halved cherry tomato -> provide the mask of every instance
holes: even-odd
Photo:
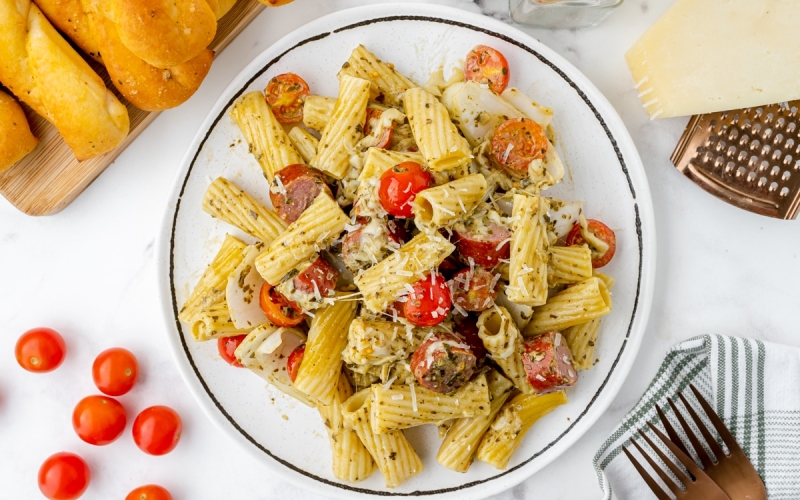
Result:
[[[41,466],[38,473],[38,486],[43,495],[49,500],[73,500],[79,498],[86,490],[90,481],[90,470],[85,461],[77,455],[65,452],[61,452],[48,457]]]
[[[295,348],[292,352],[287,359],[287,371],[292,382],[294,382],[296,378],[299,368],[304,356],[306,344],[302,344]]]
[[[34,328],[23,333],[18,340],[15,347],[15,354],[17,361],[21,367],[30,372],[42,373],[54,370],[63,362],[66,351],[65,342],[59,333],[49,328]]]
[[[305,98],[310,92],[307,83],[298,75],[291,73],[285,73],[272,78],[265,89],[266,99],[271,108],[276,119],[282,123],[295,123],[301,121],[303,117],[303,107]]]
[[[533,161],[544,157],[548,148],[548,140],[542,127],[535,121],[525,118],[513,118],[500,125],[495,132],[491,142],[492,154],[497,162],[513,175],[527,175],[529,164]]]
[[[79,437],[87,443],[99,446],[107,445],[115,441],[124,431],[127,421],[125,409],[117,400],[106,396],[94,395],[83,398],[76,406],[73,412],[72,419],[73,428]]]
[[[403,162],[385,171],[381,176],[378,192],[380,203],[388,213],[397,217],[408,218],[412,216],[412,210],[411,203],[419,192],[428,188],[432,180],[432,176],[417,163],[413,162]]]
[[[447,316],[451,307],[451,296],[446,281],[439,273],[432,273],[413,285],[413,293],[408,295],[404,308],[405,317],[408,321],[417,326],[434,326],[442,322]]]
[[[300,324],[303,320],[303,316],[302,309],[292,302],[287,299],[270,285],[265,282],[262,286],[260,293],[260,307],[270,321],[277,326],[282,327],[292,327]]]
[[[489,85],[490,90],[498,94],[502,93],[507,87],[510,75],[508,63],[502,53],[490,47],[483,45],[478,45],[471,50],[468,54],[465,63],[465,79]]]
[[[131,491],[125,498],[125,500],[173,500],[173,498],[169,492],[164,488],[160,486],[151,484],[139,487]]]
[[[582,233],[580,224],[576,223],[567,236],[566,241],[566,246],[588,244],[592,253],[592,268],[601,268],[610,262],[614,255],[616,250],[616,240],[615,233],[605,224],[597,220],[591,219],[587,219],[587,229],[597,238],[601,240],[608,245],[608,250],[601,252],[585,239]]]
[[[238,347],[246,337],[246,335],[241,335],[237,336],[218,338],[218,351],[223,360],[224,360],[229,364],[235,367],[244,367],[237,359],[235,355],[235,352]]]
[[[381,116],[383,112],[377,108],[367,107],[366,119],[363,131],[364,137],[372,134],[374,127],[378,125]],[[394,121],[391,121],[389,127],[383,128],[380,131],[380,135],[377,142],[374,147],[384,149],[390,143],[394,129]]]
[[[134,441],[139,448],[144,452],[151,455],[163,455],[173,450],[179,441],[182,429],[182,423],[178,414],[170,408],[165,406],[152,406],[142,411],[135,419],[132,430]]]
[[[101,392],[110,396],[119,396],[129,392],[136,382],[138,375],[138,364],[135,356],[129,351],[123,348],[111,348],[100,353],[95,360],[92,367],[92,376],[95,384]]]

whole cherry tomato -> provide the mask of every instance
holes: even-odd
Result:
[[[465,76],[466,80],[489,85],[490,90],[498,94],[502,93],[508,84],[510,75],[508,63],[502,53],[490,47],[483,45],[478,45],[471,50],[468,54],[465,63]]]
[[[173,500],[173,498],[169,492],[164,488],[160,486],[151,484],[139,487],[131,491],[125,498],[125,500]]]
[[[495,160],[507,170],[511,175],[526,176],[528,172],[528,166],[532,161],[543,158],[548,150],[549,144],[543,128],[536,121],[526,118],[513,118],[504,122],[497,128],[491,141],[491,149]]]
[[[165,406],[152,406],[142,411],[135,419],[132,430],[134,441],[139,448],[144,452],[151,455],[163,455],[173,450],[179,441],[182,429],[182,423],[178,414],[170,408]]]
[[[299,324],[304,320],[303,316],[302,309],[292,302],[287,299],[279,292],[270,285],[265,282],[260,291],[260,307],[270,321],[277,326],[284,327],[292,327]]]
[[[378,192],[380,204],[388,213],[397,217],[408,218],[412,216],[412,208],[411,203],[419,192],[429,187],[432,179],[431,174],[422,169],[420,164],[413,162],[403,162],[387,170],[381,175]]]
[[[305,98],[310,92],[307,83],[298,75],[291,73],[285,73],[272,78],[265,89],[266,99],[272,110],[277,120],[282,123],[295,123],[301,121],[303,117],[303,109]]]
[[[18,340],[15,347],[15,354],[17,361],[21,367],[30,372],[42,373],[54,370],[63,362],[66,351],[65,342],[59,333],[49,328],[35,328],[25,332]]]
[[[244,367],[237,359],[235,355],[235,351],[241,343],[246,337],[246,335],[241,335],[237,336],[218,338],[218,351],[221,357],[229,364],[236,367]]]
[[[451,307],[451,296],[446,281],[439,273],[431,273],[424,279],[412,285],[413,292],[407,296],[404,308],[405,317],[408,321],[417,326],[434,326],[442,322],[447,316]]]
[[[296,378],[299,368],[304,356],[306,344],[302,344],[294,349],[290,355],[287,359],[287,370],[290,378],[293,383]]]
[[[614,255],[616,250],[616,240],[615,233],[605,224],[597,220],[591,219],[587,219],[587,228],[590,233],[607,245],[607,250],[601,251],[594,246],[591,241],[587,240],[582,232],[580,224],[576,223],[567,236],[566,241],[567,246],[587,244],[590,248],[592,255],[592,268],[601,268],[610,262]]]
[[[79,498],[87,489],[90,479],[90,471],[88,466],[82,458],[72,453],[61,452],[48,457],[41,466],[38,473],[38,481],[39,489],[45,497],[51,500],[71,500]]]
[[[95,360],[92,367],[92,375],[95,384],[101,392],[110,396],[121,396],[130,391],[136,382],[138,375],[138,364],[135,356],[129,351],[123,348],[111,348],[100,353]]]
[[[109,444],[116,440],[124,431],[127,421],[125,409],[119,402],[112,398],[98,395],[84,397],[76,406],[73,412],[72,421],[74,430],[82,440],[90,444],[101,446]]]

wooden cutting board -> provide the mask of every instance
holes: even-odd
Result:
[[[84,161],[79,162],[53,126],[29,108],[25,109],[33,134],[39,138],[39,143],[34,151],[0,177],[0,193],[19,210],[29,215],[37,216],[54,214],[65,208],[133,142],[138,136],[156,117],[159,113],[143,111],[135,107],[118,94],[109,79],[104,67],[96,63],[93,67],[128,110],[130,118],[130,132],[126,139],[112,151]],[[255,0],[241,0],[219,21],[216,36],[210,47],[218,55],[266,6]]]

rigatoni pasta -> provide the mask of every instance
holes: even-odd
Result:
[[[416,88],[405,92],[403,101],[408,119],[418,146],[425,159],[428,166],[432,171],[440,171],[454,169],[469,163],[472,156],[472,151],[466,139],[460,135],[454,124],[450,120],[447,110],[436,97],[422,89]]]
[[[319,144],[319,140],[306,130],[300,127],[294,127],[289,131],[288,136],[293,145],[306,163],[310,163],[316,154]]]
[[[371,93],[372,98],[390,106],[401,105],[403,93],[410,88],[418,87],[413,82],[394,69],[393,65],[380,60],[363,46],[359,45],[354,50],[339,72],[340,81],[344,76],[350,76],[368,80],[371,84]]]
[[[502,307],[496,306],[481,313],[477,323],[478,334],[489,355],[502,371],[512,382],[517,389],[528,394],[534,392],[527,379],[522,357],[524,353],[523,344],[524,340],[518,328],[508,311]]]
[[[230,224],[255,237],[264,243],[269,244],[275,239],[286,229],[287,225],[275,212],[265,207],[224,177],[220,177],[213,181],[207,190],[203,199],[203,210],[213,216]]]
[[[418,193],[413,203],[412,210],[414,214],[416,224],[422,229],[432,226],[437,227],[442,227],[450,225],[456,221],[461,220],[472,212],[485,195],[487,185],[486,180],[482,174],[472,174],[422,191]]]
[[[507,295],[510,300],[517,303],[533,306],[544,304],[547,299],[548,285],[547,278],[548,248],[549,244],[547,234],[545,218],[550,205],[543,196],[530,196],[522,194],[514,194],[513,199],[511,252],[509,267],[509,284],[506,288]]]
[[[524,335],[529,336],[555,330],[560,330],[604,316],[611,312],[612,302],[611,296],[604,282],[595,276],[584,281],[567,288],[548,299],[547,303],[535,309],[531,320],[525,328]]]
[[[575,246],[551,246],[549,249],[549,258],[547,266],[547,282],[550,287],[565,284],[579,282],[592,277],[592,273],[591,252],[586,245],[577,245]]]

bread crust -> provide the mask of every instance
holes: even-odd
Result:
[[[38,140],[31,132],[27,119],[22,108],[14,98],[0,90],[0,137],[0,173],[6,171],[28,154],[36,147]]]

